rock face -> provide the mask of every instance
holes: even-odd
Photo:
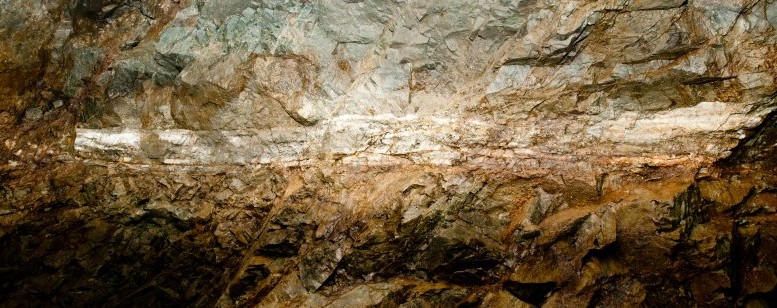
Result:
[[[46,0],[42,1],[0,0],[0,246],[0,303],[4,306],[218,306],[391,307],[766,306],[777,301],[777,37],[777,2],[761,0],[449,1]]]

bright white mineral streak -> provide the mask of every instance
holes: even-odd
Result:
[[[311,127],[218,131],[115,129],[78,129],[75,147],[78,153],[85,157],[128,162],[146,163],[151,162],[176,165],[223,164],[273,164],[293,165],[319,160],[340,160],[345,163],[402,162],[448,165],[464,162],[480,162],[498,159],[529,159],[552,156],[562,153],[574,155],[618,155],[625,156],[666,155],[677,156],[698,155],[720,158],[734,146],[742,134],[736,131],[757,126],[769,110],[751,111],[750,105],[715,102],[702,102],[695,106],[671,110],[642,116],[635,112],[626,112],[605,120],[590,119],[588,127],[580,131],[563,131],[551,123],[519,123],[512,125],[500,125],[472,119],[382,115],[371,116],[355,115],[343,115],[319,123]],[[687,144],[679,137],[709,135],[705,143]],[[535,141],[537,135],[554,136],[553,141]],[[495,135],[502,136],[494,141]]]

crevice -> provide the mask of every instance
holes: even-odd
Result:
[[[742,254],[746,248],[740,235],[739,232],[740,221],[734,216],[734,220],[732,228],[732,238],[730,256],[730,260],[728,268],[728,272],[731,282],[731,287],[729,291],[729,296],[734,299],[738,306],[741,305],[742,279],[743,260],[744,256]]]
[[[508,281],[503,284],[503,286],[506,290],[521,300],[534,306],[537,307],[541,306],[547,299],[553,291],[557,288],[557,284],[555,282],[535,283],[523,283],[512,281]]]
[[[734,148],[730,150],[731,154],[722,160],[715,163],[720,167],[738,165],[745,163],[765,162],[767,166],[776,164],[776,162],[767,158],[772,157],[777,153],[773,143],[777,135],[777,108],[767,115],[761,123],[754,128],[749,130],[749,134],[737,144]]]
[[[733,76],[717,77],[701,76],[703,77],[699,77],[682,82],[683,85],[700,85],[712,83],[720,82],[737,78],[737,76]]]

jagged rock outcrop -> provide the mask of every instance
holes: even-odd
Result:
[[[437,307],[718,306],[767,306],[777,301],[777,179],[774,175],[777,128],[777,2],[762,0],[439,1],[55,0],[36,1],[0,0],[0,278],[0,302],[4,306],[171,306]]]

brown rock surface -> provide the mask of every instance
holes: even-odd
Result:
[[[0,248],[0,306],[195,306],[410,307],[767,306],[777,302],[777,66],[777,1],[750,1],[436,1],[50,0],[40,1],[0,0]]]

